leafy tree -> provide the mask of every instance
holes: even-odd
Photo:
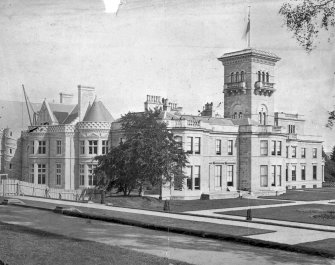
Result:
[[[153,186],[159,185],[161,187],[168,182],[172,183],[175,180],[185,179],[182,168],[186,166],[187,160],[187,154],[182,148],[181,144],[175,140],[172,133],[168,129],[166,123],[162,122],[160,110],[148,111],[141,113],[129,113],[123,116],[120,120],[122,130],[126,139],[125,142],[116,147],[112,147],[108,155],[96,157],[99,162],[97,169],[106,172],[106,176],[112,181],[114,186],[124,193],[124,195],[129,195],[132,190],[136,188],[141,192],[146,184],[149,183]]]
[[[330,156],[330,161],[331,159],[334,163],[335,161],[335,145],[332,150],[332,152]]]
[[[283,4],[278,13],[284,17],[285,23],[288,29],[293,32],[294,36],[297,40],[300,45],[308,52],[312,51],[316,46],[315,42],[318,37],[320,30],[330,31],[334,28],[335,24],[335,0],[291,0]],[[329,40],[334,36],[331,33],[328,39]]]

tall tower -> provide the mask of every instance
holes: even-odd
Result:
[[[249,48],[244,50],[224,54],[222,57],[217,59],[222,62],[224,69],[224,89],[223,91],[225,95],[224,110],[224,117],[235,119],[249,118],[263,125],[274,125],[274,102],[273,93],[275,92],[274,83],[274,70],[276,62],[280,60],[278,56],[269,52]]]

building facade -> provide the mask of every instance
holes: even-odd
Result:
[[[204,194],[212,198],[237,197],[240,190],[244,190],[256,195],[271,195],[284,193],[286,189],[321,188],[323,179],[322,138],[315,136],[306,135],[304,131],[304,120],[301,115],[274,111],[275,97],[275,64],[281,59],[274,54],[249,48],[244,50],[225,54],[217,59],[224,65],[224,117],[215,115],[214,103],[207,103],[200,115],[185,115],[177,104],[160,97],[148,95],[144,105],[145,109],[161,108],[162,113],[161,117],[189,155],[189,164],[184,170],[188,177],[184,183],[171,183],[164,188],[163,197],[175,199],[198,199]],[[76,104],[71,103],[74,96],[60,93],[60,103],[49,103],[45,100],[39,110],[36,124],[28,127],[16,141],[11,141],[10,129],[3,130],[1,140],[1,172],[10,172],[8,168],[12,161],[17,164],[17,171],[11,171],[12,175],[29,182],[67,189],[80,189],[95,186],[97,180],[93,173],[95,165],[94,156],[106,154],[110,145],[117,145],[124,139],[119,122],[115,121],[101,101],[97,100],[94,88],[78,86],[78,100]],[[11,147],[13,156],[8,153]]]

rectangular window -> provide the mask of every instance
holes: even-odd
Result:
[[[276,186],[276,167],[277,166],[273,165],[271,167],[271,186]]]
[[[233,169],[234,171],[234,166],[232,165],[227,165],[227,186],[233,186],[233,180],[234,174]]]
[[[89,154],[92,154],[97,155],[98,153],[98,141],[96,140],[90,140],[88,141],[89,143],[89,147],[88,145],[89,150]]]
[[[306,178],[306,166],[305,165],[301,165],[301,180],[305,180]]]
[[[295,158],[296,158],[296,146],[292,146],[291,149],[292,147],[292,156],[290,157]]]
[[[221,155],[221,140],[217,139],[216,140],[215,145],[216,155]]]
[[[313,180],[316,180],[317,178],[317,166],[315,165],[313,165]]]
[[[193,175],[194,179],[194,189],[196,190],[200,190],[200,166],[194,166],[194,171]]]
[[[34,164],[31,164],[30,167],[29,181],[30,183],[34,183]]]
[[[97,184],[97,178],[95,174],[94,175],[94,170],[96,166],[92,164],[89,164],[88,167],[88,185],[91,186],[96,186]]]
[[[215,173],[214,171],[215,177],[215,187],[221,187],[222,185],[222,166],[220,165],[216,165],[215,168]]]
[[[108,153],[108,140],[102,140],[102,153],[103,155]]]
[[[195,137],[194,140],[194,146],[195,144],[194,150],[195,154],[200,154],[200,148],[201,150],[200,144],[201,146],[201,141],[200,137]]]
[[[46,165],[44,164],[38,164],[38,184],[46,184]]]
[[[306,156],[306,148],[301,148],[301,158],[305,158]]]
[[[80,153],[81,155],[85,154],[85,142],[86,141],[82,140],[80,142]]]
[[[289,158],[289,146],[286,146],[286,158]]]
[[[61,140],[57,140],[56,143],[56,154],[62,154],[62,144]]]
[[[35,141],[31,141],[30,144],[29,148],[30,150],[30,154],[34,154],[35,153],[34,142]]]
[[[317,148],[313,148],[312,150],[312,154],[313,158],[317,158]]]
[[[61,185],[62,171],[62,165],[58,163],[56,165],[56,185]]]
[[[193,152],[193,137],[187,137],[186,146],[186,152],[192,154]]]
[[[193,168],[192,166],[188,166],[187,165],[186,170],[187,182],[186,180],[187,188],[188,190],[192,190],[193,188],[192,177],[193,173],[192,175]]]
[[[276,155],[276,141],[271,141],[271,155],[274,156]]]
[[[268,185],[268,167],[267,165],[264,165],[260,166],[260,186],[263,187],[267,187]]]
[[[38,154],[46,154],[46,141],[38,141]]]
[[[282,142],[281,141],[277,141],[277,149],[276,147],[277,151],[277,156],[281,156],[282,152]]]
[[[266,140],[261,140],[260,143],[260,155],[263,156],[267,156],[268,154],[268,141]]]
[[[228,140],[228,155],[233,155],[233,140]]]
[[[289,173],[288,165],[286,165],[286,175],[285,173],[286,177],[286,181],[288,181],[288,171]]]
[[[79,184],[80,186],[84,186],[85,184],[85,168],[84,164],[80,164],[79,167]]]
[[[277,174],[278,186],[282,186],[282,170],[281,165],[278,165],[277,168],[276,172]]]
[[[292,177],[292,181],[296,181],[296,166],[294,165],[292,165],[291,172]]]

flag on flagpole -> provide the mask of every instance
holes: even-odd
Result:
[[[250,48],[250,7],[249,5],[248,20],[248,21],[246,29],[243,36],[244,39],[247,39],[248,48]]]

